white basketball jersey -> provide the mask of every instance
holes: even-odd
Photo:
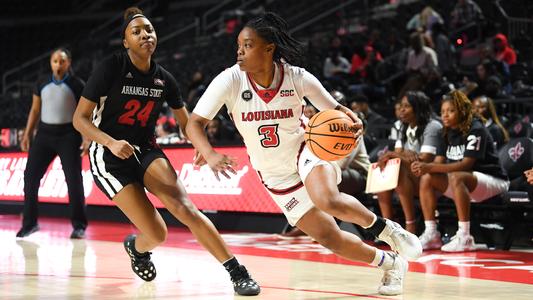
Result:
[[[304,131],[307,120],[303,114],[305,103],[304,96],[309,96],[304,91],[304,74],[313,77],[312,86],[318,85],[323,89],[318,80],[303,69],[286,64],[284,64],[275,69],[283,72],[279,84],[271,90],[260,90],[249,76],[236,65],[224,71],[213,81],[196,106],[193,112],[205,118],[212,119],[224,103],[244,141],[252,165],[259,173],[265,184],[270,187],[290,186],[298,182],[297,169],[297,158],[304,145]],[[324,89],[320,96],[328,99],[318,101],[318,109],[334,108],[336,103],[333,99]],[[226,91],[221,93],[221,89]]]

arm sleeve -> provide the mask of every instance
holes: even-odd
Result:
[[[211,120],[215,117],[218,112],[228,99],[234,98],[233,91],[234,79],[231,72],[231,69],[227,69],[221,73],[211,82],[206,90],[199,100],[193,111],[196,114],[204,118]],[[227,111],[231,113],[229,106]]]
[[[330,109],[334,109],[339,104],[328,92],[322,85],[318,79],[310,73],[306,71],[303,71],[302,78],[302,92],[301,94],[308,98],[311,103],[320,111]]]
[[[435,155],[437,152],[437,147],[441,139],[443,139],[441,132],[441,128],[440,124],[434,122],[430,122],[426,127],[423,134],[423,141],[421,146],[420,153],[427,153]]]
[[[166,101],[169,106],[173,109],[179,109],[185,106],[176,80],[170,73],[167,73],[167,80],[168,84],[167,88],[168,88],[166,96]]]
[[[101,96],[106,96],[113,83],[114,79],[116,79],[117,72],[119,72],[119,68],[118,61],[115,55],[101,62],[93,71],[86,84],[84,90],[83,88],[82,96],[91,101],[95,102],[99,102]]]

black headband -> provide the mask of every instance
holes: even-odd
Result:
[[[125,20],[124,21],[123,23],[121,32],[123,37],[125,37],[125,31],[130,22],[137,18],[143,17],[146,18],[146,16],[140,13],[138,13],[133,15],[132,15]]]

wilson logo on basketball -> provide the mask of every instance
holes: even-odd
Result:
[[[328,123],[330,132],[349,132],[350,127],[348,124],[344,123]]]

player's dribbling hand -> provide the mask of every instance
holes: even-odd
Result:
[[[112,142],[107,146],[110,151],[116,156],[124,160],[125,159],[129,158],[134,152],[134,147],[124,140],[116,140]]]
[[[234,169],[237,165],[235,158],[230,157],[226,155],[215,152],[214,154],[206,158],[207,163],[215,175],[216,179],[220,181],[219,173],[223,175],[228,179],[230,178],[229,171],[233,174],[238,174]]]
[[[343,112],[349,116],[352,120],[355,123],[350,127],[350,131],[352,131],[355,135],[355,140],[359,139],[359,137],[363,135],[363,124],[360,118],[350,109],[341,105],[339,105],[336,109]]]

